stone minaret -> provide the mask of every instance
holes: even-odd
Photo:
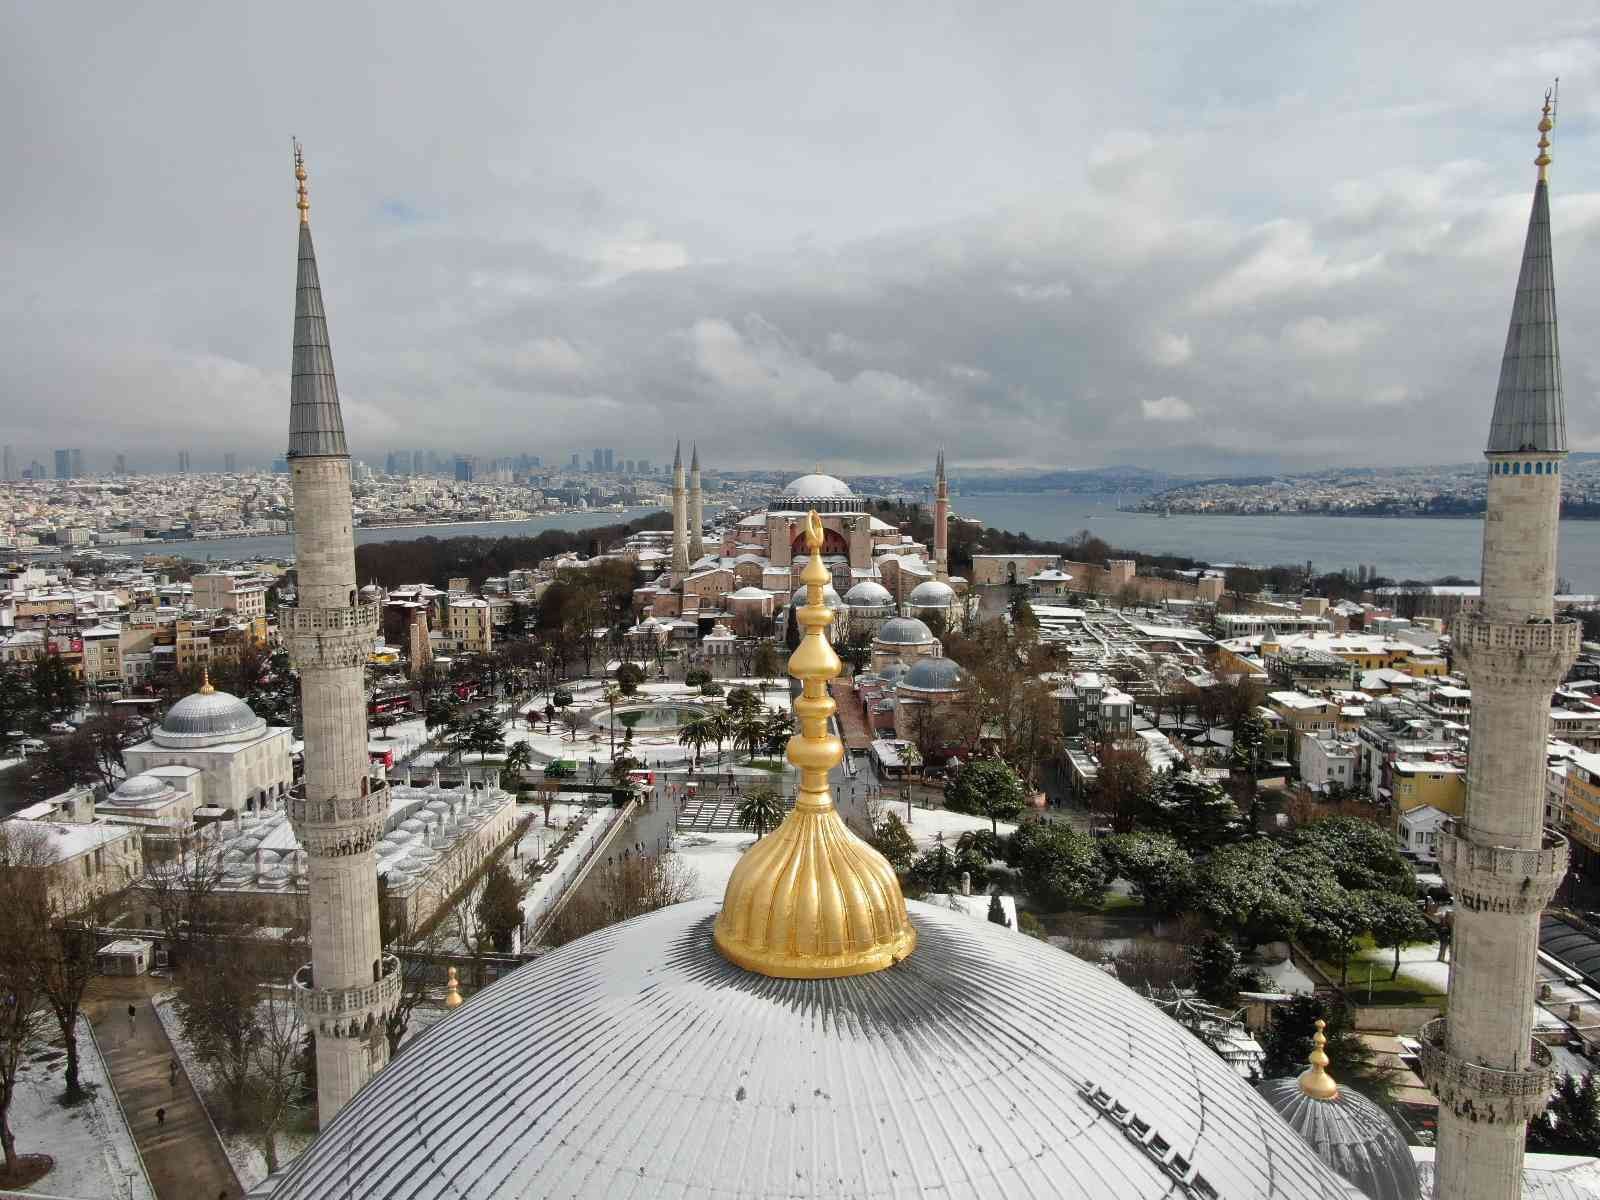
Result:
[[[689,546],[688,555],[691,563],[698,562],[704,554],[703,533],[704,524],[702,487],[697,445],[693,447],[690,469],[688,503]]]
[[[316,1034],[319,1121],[325,1126],[388,1060],[383,1020],[398,998],[401,981],[397,960],[382,953],[373,847],[383,831],[389,805],[387,782],[371,775],[368,763],[364,666],[379,625],[378,605],[358,602],[353,548],[351,474],[308,217],[305,168],[298,144],[295,151],[300,217],[288,459],[293,492],[297,580],[297,606],[279,610],[280,628],[302,683],[305,779],[290,797],[289,814],[296,836],[307,853],[312,963],[295,973],[295,991],[307,1026]]]
[[[1567,840],[1542,826],[1550,699],[1579,650],[1578,626],[1553,619],[1561,467],[1566,448],[1551,250],[1547,172],[1551,106],[1548,96],[1539,128],[1539,171],[1486,451],[1488,468],[1480,608],[1458,616],[1451,629],[1454,654],[1473,691],[1467,814],[1441,831],[1438,858],[1456,900],[1448,1014],[1423,1028],[1423,1074],[1440,1101],[1436,1195],[1454,1200],[1511,1200],[1520,1195],[1526,1121],[1543,1109],[1554,1081],[1549,1051],[1532,1039],[1539,918],[1566,873]]]
[[[681,458],[681,441],[675,451],[673,474],[672,518],[673,524],[672,555],[672,572],[680,577],[689,571],[689,559],[686,530],[687,519],[684,470]]]
[[[944,453],[942,449],[938,452],[936,468],[934,527],[934,557],[935,577],[942,581],[948,579],[948,522],[949,502],[945,468]]]

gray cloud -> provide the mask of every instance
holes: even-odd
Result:
[[[1594,356],[1600,253],[1600,21],[1488,3],[1408,6],[1154,6],[1088,17],[1060,5],[986,6],[812,6],[779,15],[728,4],[677,5],[654,14],[505,4],[467,13],[411,5],[105,10],[90,29],[72,6],[15,5],[0,20],[8,50],[0,91],[15,119],[0,134],[15,181],[1,196],[0,437],[35,457],[60,444],[166,466],[175,446],[264,460],[284,441],[295,222],[287,135],[308,143],[315,230],[348,428],[358,454],[416,446],[546,455],[602,444],[660,461],[680,433],[720,467],[825,463],[835,470],[924,466],[940,443],[957,463],[1072,465],[1129,462],[1179,469],[1459,460],[1477,451],[1487,419],[1531,188],[1535,109],[1546,75],[1564,76],[1553,204],[1571,430],[1576,445],[1600,449],[1600,363]]]

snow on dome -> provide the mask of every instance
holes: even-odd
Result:
[[[171,706],[152,735],[154,742],[165,748],[201,748],[258,736],[266,730],[266,721],[256,715],[243,700],[229,693],[207,687],[184,697]]]
[[[920,607],[942,608],[951,606],[955,599],[954,590],[947,583],[937,580],[928,580],[919,584],[912,590],[907,599],[909,605]]]
[[[844,602],[831,584],[825,585],[823,598],[825,606],[836,611],[844,607]],[[803,606],[809,602],[807,596],[807,586],[803,585],[795,590],[791,598],[792,607],[798,608]]]
[[[845,593],[845,603],[851,607],[879,607],[893,604],[893,598],[890,592],[882,585],[873,581],[867,580],[856,584]]]
[[[113,802],[132,803],[141,803],[155,798],[168,791],[168,784],[161,778],[152,774],[145,773],[132,776],[122,781],[113,793]]]
[[[790,482],[784,489],[783,494],[787,497],[797,499],[841,499],[853,497],[853,492],[845,482],[833,476],[817,473],[802,476]]]
[[[882,644],[905,645],[919,645],[931,643],[935,640],[931,630],[920,619],[905,617],[896,617],[884,622],[877,631],[876,640]]]

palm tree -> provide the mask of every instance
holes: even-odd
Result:
[[[609,710],[608,728],[610,735],[610,752],[614,759],[616,753],[615,736],[615,705],[621,697],[621,691],[618,687],[608,685],[604,691],[604,698]]]
[[[756,830],[758,842],[763,835],[778,826],[783,819],[785,810],[777,789],[768,784],[759,784],[752,787],[738,806],[736,815],[741,827]]]
[[[795,723],[792,713],[786,710],[771,710],[764,723],[764,738],[767,751],[774,755],[781,755],[787,741],[795,731]]]
[[[686,721],[679,731],[678,743],[691,749],[694,759],[694,765],[698,766],[700,756],[705,746],[717,738],[709,714],[703,714]]]
[[[753,761],[756,751],[766,744],[767,725],[763,714],[757,711],[746,711],[737,716],[734,723],[733,736],[736,747],[746,748],[748,758]]]

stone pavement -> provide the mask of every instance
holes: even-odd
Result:
[[[201,1102],[181,1066],[175,1086],[169,1082],[169,1064],[176,1055],[154,1012],[150,997],[171,987],[167,979],[101,976],[92,981],[82,1007],[95,1029],[117,1097],[124,1110],[159,1200],[235,1200],[242,1195],[228,1160],[208,1120]],[[133,1003],[136,1013],[131,1029],[126,1008]],[[165,1124],[157,1121],[156,1111],[165,1108]]]

